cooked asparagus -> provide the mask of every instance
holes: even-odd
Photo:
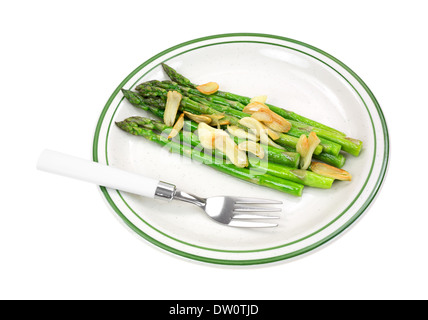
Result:
[[[304,186],[298,183],[273,176],[269,174],[256,172],[247,168],[239,168],[231,164],[216,163],[211,156],[189,146],[172,141],[152,131],[152,130],[141,127],[137,124],[131,121],[116,122],[116,124],[119,128],[134,135],[141,136],[162,146],[167,146],[171,152],[183,155],[217,170],[245,181],[255,184],[267,187],[296,196],[301,196]]]
[[[358,156],[362,148],[362,141],[355,139],[346,137],[346,134],[340,131],[313,120],[292,112],[267,103],[266,105],[273,111],[286,119],[293,121],[295,126],[299,122],[304,128],[304,125],[312,127],[319,137],[328,139],[341,145],[343,150],[355,156]],[[162,64],[162,66],[167,75],[175,82],[183,87],[188,87],[191,94],[198,95],[219,104],[225,104],[240,111],[242,110],[244,106],[250,103],[251,98],[228,92],[218,90],[213,94],[208,96],[201,93],[195,89],[197,87],[191,81],[166,64]]]
[[[122,89],[123,94],[128,101],[135,106],[144,110],[152,112],[153,114],[162,119],[163,117],[163,110],[165,107],[165,100],[159,96],[155,96],[143,97],[137,92],[129,90]],[[336,167],[341,168],[344,166],[346,159],[341,153],[336,156],[324,152],[320,152],[322,153],[312,155],[314,159],[319,160]],[[289,144],[281,135],[278,140],[274,141],[278,143],[288,152],[296,152],[296,148]],[[184,110],[181,106],[179,110]]]

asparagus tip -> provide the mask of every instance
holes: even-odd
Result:
[[[127,90],[123,88],[121,88],[121,90],[122,94],[126,97],[130,96],[129,95],[130,90]]]
[[[122,129],[124,129],[124,121],[120,121],[119,123],[119,121],[115,121],[116,126]]]

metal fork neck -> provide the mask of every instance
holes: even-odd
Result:
[[[173,198],[175,200],[179,200],[185,202],[191,203],[196,205],[202,208],[205,206],[206,202],[204,198],[201,198],[186,192],[178,190],[177,189]]]
[[[160,181],[155,191],[155,198],[159,199],[168,200],[172,200],[172,199],[190,203],[194,204],[202,208],[206,205],[206,199],[202,198],[180,190],[177,190],[175,185],[167,183]]]

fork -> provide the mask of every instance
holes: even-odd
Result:
[[[102,186],[156,199],[171,200],[177,200],[193,204],[202,209],[211,218],[215,221],[233,227],[250,227],[254,228],[269,227],[274,227],[279,224],[262,221],[260,219],[274,219],[280,217],[269,215],[269,213],[280,212],[281,208],[268,205],[281,205],[281,201],[257,198],[236,197],[228,196],[218,196],[203,198],[177,189],[175,185],[126,171],[118,168],[79,158],[52,150],[44,150],[39,157],[37,164],[37,169],[44,171],[94,183]],[[265,213],[263,214],[253,214],[255,213]]]

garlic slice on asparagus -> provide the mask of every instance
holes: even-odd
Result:
[[[260,140],[260,143],[263,144],[268,145],[270,140],[268,136],[267,131],[264,127],[263,124],[256,119],[251,117],[244,117],[239,120],[239,123],[244,126],[252,130],[255,134]]]
[[[308,169],[311,163],[312,159],[313,152],[314,152],[316,147],[319,145],[320,141],[315,132],[311,131],[307,138],[306,135],[302,134],[299,139],[296,145],[296,151],[301,155],[300,166],[301,169]]]
[[[265,155],[264,149],[263,148],[259,143],[252,141],[244,141],[238,144],[238,149],[243,151],[247,151],[255,155],[261,159],[263,159]]]
[[[248,104],[243,110],[243,112],[253,115],[260,121],[261,121],[267,126],[273,130],[280,132],[288,132],[291,128],[290,122],[271,110],[270,110],[268,106],[261,102],[253,101]]]
[[[202,146],[207,149],[214,149],[215,135],[215,129],[207,124],[203,122],[202,122],[198,124],[197,133]]]
[[[182,113],[177,120],[168,136],[168,139],[170,139],[176,136],[182,129],[184,125],[184,113]]]
[[[223,119],[225,118],[224,114],[203,114],[203,116],[207,116],[207,117],[211,118],[211,120],[210,125],[219,127],[219,126],[223,125],[227,125],[231,122],[227,119]]]
[[[190,119],[198,123],[202,123],[210,124],[212,120],[212,118],[211,118],[206,115],[199,115],[191,113],[187,111],[183,111],[184,114]]]
[[[266,103],[267,99],[267,96],[265,95],[259,95],[261,96],[257,96],[250,99],[250,103],[253,102],[255,102]]]
[[[339,180],[346,181],[351,181],[352,177],[350,173],[345,170],[320,162],[316,162],[312,161],[310,166],[310,170],[315,173],[328,177]]]
[[[209,82],[204,84],[203,84],[196,87],[197,90],[202,93],[208,95],[212,94],[218,91],[219,87],[219,85],[215,82]]]
[[[175,121],[178,110],[182,97],[182,96],[179,92],[175,91],[168,91],[167,96],[164,115],[164,123],[168,126],[173,126]]]
[[[259,140],[257,136],[256,135],[244,130],[244,129],[237,127],[239,126],[235,126],[231,125],[233,126],[227,126],[227,130],[231,135],[239,138],[253,141],[257,141]]]
[[[238,149],[238,147],[232,138],[225,131],[220,129],[216,129],[210,126],[205,123],[199,123],[198,128],[198,136],[202,146],[208,149],[216,149],[220,151],[225,154],[228,159],[236,166],[241,168],[248,166],[248,159],[246,153],[243,151]]]
[[[248,165],[248,159],[246,153],[238,148],[238,147],[231,137],[228,135],[224,135],[220,134],[215,136],[215,148],[220,151],[224,153],[229,160],[236,166],[240,168],[247,167]]]

